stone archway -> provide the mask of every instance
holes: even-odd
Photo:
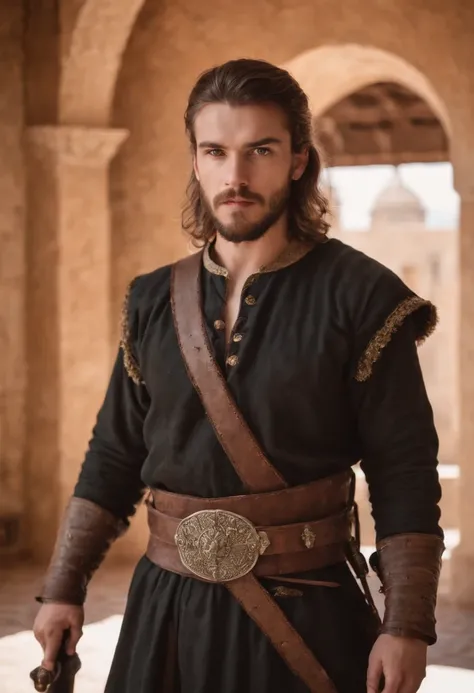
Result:
[[[122,56],[137,16],[145,0],[85,0],[72,22],[73,27],[70,33],[70,40],[64,58],[60,92],[59,119],[63,125],[75,125],[105,127],[109,126],[111,106],[118,72],[121,66]]]
[[[398,82],[418,94],[428,103],[443,125],[449,137],[452,131],[448,110],[430,82],[423,74],[407,61],[392,53],[373,47],[354,44],[345,44],[320,47],[301,54],[284,65],[296,78],[310,98],[311,107],[315,116],[323,112],[346,95],[372,83],[387,81]]]

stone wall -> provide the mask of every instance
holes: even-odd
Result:
[[[25,317],[24,176],[22,146],[23,114],[23,90],[22,9],[20,4],[12,1],[0,4],[0,551],[5,552],[14,541],[17,522],[24,508],[23,477],[25,426],[24,414],[26,371],[24,323]]]
[[[58,456],[58,441],[61,407],[59,384],[58,263],[57,219],[60,203],[57,177],[54,166],[42,150],[35,146],[31,128],[57,123],[60,74],[61,70],[59,18],[57,14],[57,3],[53,0],[38,3],[28,0],[25,4],[23,89],[25,98],[24,147],[23,155],[26,166],[26,179],[25,230],[27,269],[24,280],[27,294],[26,329],[26,356],[28,371],[26,414],[27,427],[25,483],[27,547],[33,556],[40,555],[44,558],[50,553],[58,521],[60,466]]]

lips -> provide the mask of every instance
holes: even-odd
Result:
[[[228,206],[247,206],[253,204],[253,201],[248,200],[232,199],[234,200],[229,200],[223,203],[224,204]]]

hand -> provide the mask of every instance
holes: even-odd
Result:
[[[426,675],[427,644],[421,640],[385,634],[381,634],[378,638],[372,650],[369,660],[367,679],[367,693],[379,693],[381,676],[384,676],[385,683],[382,693],[416,693]]]
[[[36,617],[33,628],[34,636],[43,648],[44,656],[41,666],[51,671],[54,670],[57,655],[61,645],[65,631],[69,630],[69,636],[66,645],[66,651],[68,655],[74,654],[78,642],[82,635],[82,628],[84,621],[84,608],[79,606],[57,603],[47,603],[42,605]]]

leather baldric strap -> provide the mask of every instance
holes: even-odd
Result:
[[[324,669],[299,634],[288,620],[274,600],[260,584],[253,574],[249,573],[243,577],[226,585],[230,591],[246,612],[255,622],[265,634],[293,672],[306,684],[311,693],[337,693],[335,686]]]
[[[272,492],[289,486],[266,457],[236,406],[212,354],[204,322],[201,293],[202,251],[176,263],[173,268],[171,286],[171,298],[174,322],[180,348],[189,377],[201,399],[209,419],[222,446],[240,478],[250,493]],[[290,668],[306,685],[311,693],[336,693],[335,687],[324,669],[276,603],[258,581],[253,572],[224,584],[269,639]]]
[[[178,262],[173,269],[171,296],[173,318],[181,352],[187,368],[188,375],[202,401],[209,419],[221,444],[243,483],[251,493],[274,491],[289,486],[284,479],[267,459],[244,420],[229,392],[224,379],[213,357],[206,331],[202,308],[200,279],[202,262],[202,252],[190,256]]]

